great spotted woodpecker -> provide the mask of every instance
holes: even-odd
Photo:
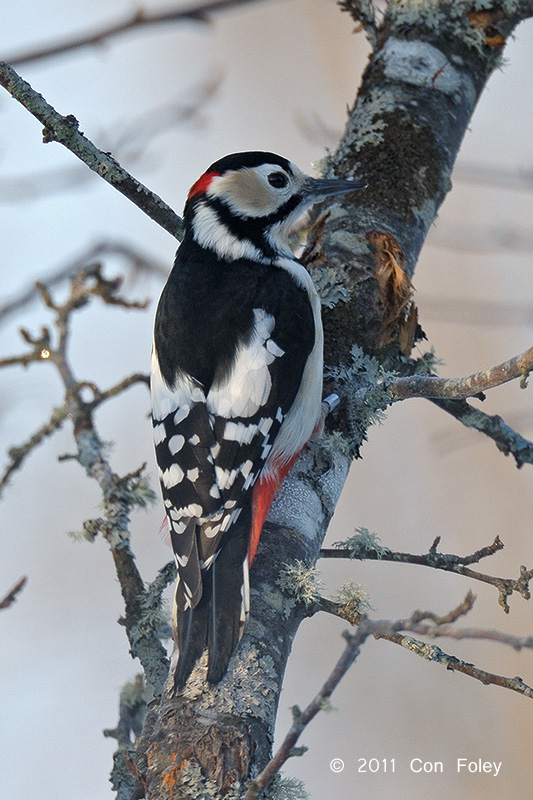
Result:
[[[291,251],[287,236],[310,205],[327,197],[363,188],[361,182],[310,178],[285,158],[264,151],[231,154],[212,164],[190,190],[184,212],[185,234],[157,308],[151,369],[151,386],[155,445],[163,497],[178,573],[173,616],[174,636],[179,652],[173,685],[181,690],[204,649],[208,647],[208,681],[215,684],[222,678],[245,625],[249,605],[248,574],[264,522],[275,493],[319,423],[321,412],[323,338],[319,299],[309,274]]]

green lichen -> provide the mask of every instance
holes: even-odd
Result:
[[[235,661],[232,665],[231,676],[225,676],[220,683],[212,686],[206,682],[207,666],[207,655],[204,653],[188,681],[184,694],[188,700],[193,700],[198,708],[206,711],[232,715],[236,717],[245,718],[250,716],[262,719],[269,727],[275,724],[276,700],[280,685],[272,656],[259,650],[250,637],[245,635],[234,657]]]
[[[323,586],[318,577],[318,570],[314,567],[307,567],[302,561],[296,561],[295,563],[287,565],[281,572],[277,582],[281,589],[288,594],[293,596],[297,602],[303,603],[307,607],[314,605],[320,598]]]
[[[446,3],[441,0],[395,0],[389,4],[387,15],[392,27],[407,30],[411,28],[419,29],[422,25],[432,34],[441,36],[447,32],[467,47],[490,59],[495,67],[499,61],[500,55],[499,49],[489,46],[483,29],[474,25],[467,15],[471,12],[482,11],[495,11],[494,0],[450,0]],[[496,8],[506,16],[513,16],[519,9],[519,0],[501,0]]]
[[[346,280],[341,271],[332,269],[328,267],[313,270],[313,281],[316,289],[321,300],[322,305],[328,308],[332,308],[339,302],[345,302],[349,299],[350,294],[346,286]]]
[[[264,794],[265,800],[309,800],[310,796],[306,790],[303,782],[298,779],[289,777],[283,777],[278,773]]]
[[[394,378],[394,373],[387,372],[376,359],[367,355],[359,346],[354,346],[351,351],[351,363],[326,369],[326,377],[332,380],[336,390],[346,408],[350,437],[344,437],[343,453],[352,457],[358,456],[361,442],[365,440],[368,427],[382,422],[385,417],[384,411],[391,402],[390,395],[386,387],[387,378]]]
[[[431,349],[415,360],[411,362],[413,366],[412,374],[416,374],[427,375],[435,373],[437,371],[437,367],[443,365],[444,361],[437,356],[433,348]]]
[[[359,101],[351,116],[350,126],[353,131],[354,138],[351,144],[355,152],[359,152],[368,145],[377,146],[384,142],[384,132],[388,123],[381,118],[386,112],[394,107],[394,96],[386,90],[376,89],[371,91]]]
[[[376,534],[372,533],[365,527],[358,527],[354,535],[345,540],[335,542],[332,546],[336,549],[351,550],[351,558],[364,559],[369,552],[376,555],[379,560],[385,553],[390,552],[389,548],[385,547],[380,544],[381,540]]]
[[[372,608],[368,591],[362,584],[358,584],[352,581],[349,581],[341,586],[337,592],[333,595],[333,600],[341,605],[345,613],[343,615],[350,619],[355,619],[363,615]]]

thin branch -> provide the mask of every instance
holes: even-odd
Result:
[[[4,472],[0,480],[0,495],[12,476],[14,472],[20,468],[29,454],[48,437],[57,431],[68,417],[68,413],[65,404],[53,410],[49,420],[44,424],[28,439],[20,445],[11,447],[8,451],[9,463]]]
[[[533,367],[533,346],[522,353],[508,360],[497,365],[461,378],[442,378],[434,376],[416,375],[395,378],[388,382],[388,387],[393,401],[416,397],[422,397],[434,399],[462,399],[473,396],[512,380],[520,378],[522,389],[527,385],[527,378]]]
[[[492,585],[498,589],[499,595],[498,601],[505,612],[509,612],[507,598],[515,592],[519,593],[526,601],[530,599],[529,583],[533,578],[533,571],[521,566],[519,576],[516,580],[493,576],[470,569],[468,565],[479,561],[492,555],[505,547],[497,535],[492,545],[485,547],[466,557],[461,557],[454,554],[448,554],[438,553],[436,549],[440,541],[440,537],[436,538],[427,554],[420,555],[408,553],[392,551],[385,547],[370,547],[357,543],[357,537],[353,537],[354,547],[325,548],[320,551],[320,558],[352,558],[358,560],[374,560],[415,564],[463,575],[472,579]]]
[[[211,2],[194,4],[187,7],[173,10],[149,13],[140,8],[131,15],[113,24],[108,25],[97,30],[39,48],[24,52],[5,58],[7,62],[18,65],[44,59],[69,52],[89,46],[99,46],[110,39],[133,30],[143,29],[152,26],[177,22],[187,22],[208,23],[210,14],[259,1],[257,0],[211,0]]]
[[[0,62],[0,84],[34,116],[45,126],[43,137],[44,142],[56,141],[62,144],[91,169],[129,199],[157,223],[179,240],[183,230],[183,224],[181,219],[163,200],[134,178],[110,155],[99,150],[79,129],[79,123],[73,115],[62,116],[37,92],[5,62]]]
[[[485,685],[496,685],[519,693],[529,698],[533,698],[533,688],[528,685],[519,677],[510,678],[483,670],[452,655],[447,654],[437,646],[428,644],[401,633],[378,632],[374,635],[376,639],[385,639],[403,647],[423,658],[444,665],[448,671],[457,671],[469,676],[481,682]]]
[[[500,451],[507,455],[512,455],[518,468],[522,467],[525,463],[533,464],[533,443],[522,436],[513,429],[498,415],[489,415],[482,411],[473,407],[464,400],[455,400],[433,399],[432,402],[458,420],[465,426],[476,430],[484,434],[493,440]]]
[[[490,630],[479,628],[456,628],[452,625],[433,625],[425,623],[420,623],[404,628],[408,631],[431,638],[437,638],[441,637],[452,638],[457,640],[472,639],[487,641],[491,641],[509,646],[518,651],[525,649],[533,649],[533,636],[516,636],[511,634],[507,634],[496,630]]]
[[[154,275],[164,278],[168,275],[169,268],[155,259],[143,253],[136,248],[125,242],[115,241],[103,241],[90,247],[80,255],[63,265],[52,270],[37,283],[33,282],[6,301],[0,307],[0,324],[4,323],[8,318],[41,296],[39,285],[44,286],[49,290],[74,276],[81,269],[88,273],[100,268],[99,260],[109,256],[119,256],[125,260],[127,268],[134,277],[138,274]]]
[[[8,592],[3,598],[0,598],[0,609],[9,608],[15,601],[19,593],[23,588],[27,582],[27,577],[22,577]]]
[[[402,627],[404,631],[432,638],[446,637],[458,640],[473,639],[495,642],[509,646],[518,651],[525,649],[533,649],[533,636],[517,636],[499,631],[480,628],[457,628],[454,624],[461,617],[467,614],[472,609],[476,596],[469,590],[464,599],[457,607],[441,617],[430,611],[415,611]],[[357,612],[357,604],[320,597],[310,609],[310,614],[322,611],[347,621],[353,625],[357,625],[360,621],[362,615]]]
[[[374,633],[374,623],[364,619],[356,630],[354,634],[344,634],[347,641],[345,648],[328,678],[316,696],[302,712],[297,706],[292,708],[294,721],[290,729],[279,748],[259,776],[250,783],[244,800],[255,800],[271,782],[284,764],[291,756],[305,752],[300,749],[295,751],[296,744],[304,729],[320,710],[325,708],[331,695],[358,656],[362,645],[368,637]]]
[[[303,731],[315,716],[329,705],[329,698],[358,656],[364,643],[369,636],[393,642],[428,660],[441,664],[449,670],[461,672],[485,684],[497,685],[533,698],[533,689],[518,677],[511,678],[486,671],[445,652],[435,645],[427,644],[401,632],[418,623],[422,612],[414,612],[410,619],[404,620],[373,620],[363,617],[358,621],[354,634],[346,632],[343,635],[347,642],[344,650],[327,679],[318,693],[302,712],[298,707],[293,707],[293,724],[276,752],[259,776],[248,784],[245,800],[256,800],[271,782],[282,767],[290,757],[303,754],[305,748],[295,747]],[[443,618],[439,618],[429,612],[423,612],[438,619],[453,619],[468,611],[471,606],[472,601],[468,595],[463,603]]]
[[[199,128],[205,123],[204,108],[220,87],[221,75],[215,75],[198,84],[191,86],[188,91],[190,99],[178,100],[148,109],[125,122],[118,120],[110,121],[109,126],[96,134],[101,150],[114,153],[115,158],[129,164],[130,169],[144,158],[144,165],[153,166],[160,161],[163,151],[157,145],[157,138],[179,125],[189,124]],[[54,168],[35,171],[28,175],[0,178],[0,204],[23,203],[63,192],[67,189],[80,190],[94,178],[81,164],[70,162],[62,169]]]

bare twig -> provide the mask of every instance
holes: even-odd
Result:
[[[462,399],[473,396],[512,380],[520,378],[522,389],[526,386],[528,376],[533,366],[533,346],[522,353],[502,363],[465,377],[457,378],[442,378],[434,376],[416,375],[394,378],[387,384],[393,401],[416,397],[447,399]]]
[[[17,446],[13,446],[9,449],[8,454],[10,460],[0,480],[0,495],[14,472],[21,467],[27,456],[46,438],[50,436],[61,427],[68,416],[66,406],[62,405],[52,411],[50,419],[22,444]]]
[[[405,620],[401,630],[432,638],[444,637],[458,640],[473,639],[495,642],[509,646],[518,651],[525,649],[533,649],[533,636],[517,636],[499,631],[480,628],[457,628],[454,624],[460,617],[466,615],[473,606],[476,596],[469,590],[461,603],[445,615],[440,616],[430,611],[414,611],[410,618]],[[310,609],[310,613],[322,611],[345,620],[356,626],[361,618],[361,614],[353,614],[353,609],[348,607],[346,603],[320,597]]]
[[[533,636],[517,636],[494,630],[490,630],[479,628],[456,628],[450,624],[434,625],[422,623],[417,623],[404,629],[408,631],[431,638],[437,638],[441,637],[452,638],[457,640],[472,639],[487,641],[491,641],[510,646],[517,651],[524,649],[533,649]]]
[[[100,268],[100,260],[110,256],[120,256],[125,262],[126,268],[134,277],[138,274],[155,275],[164,279],[168,274],[169,268],[125,242],[115,241],[103,241],[92,246],[71,261],[51,271],[37,283],[33,282],[25,288],[0,305],[0,324],[4,323],[11,315],[18,312],[28,304],[41,297],[39,286],[44,286],[49,290],[61,284],[81,270],[91,273],[95,268]]]
[[[477,551],[469,556],[463,557],[452,554],[437,553],[437,547],[440,541],[440,537],[436,538],[427,554],[422,555],[392,551],[384,547],[367,547],[354,541],[354,547],[325,548],[320,551],[320,557],[327,558],[352,558],[358,560],[368,559],[401,563],[417,564],[435,569],[452,572],[495,586],[499,593],[499,603],[505,612],[509,612],[507,598],[515,592],[519,594],[525,599],[530,599],[529,583],[533,578],[533,570],[528,570],[524,567],[520,566],[520,576],[516,579],[509,579],[492,576],[470,569],[468,565],[478,562],[482,559],[492,555],[505,547],[498,535],[492,544]]]
[[[208,23],[210,14],[249,4],[259,0],[211,0],[211,2],[193,4],[187,7],[172,10],[149,13],[140,8],[131,15],[113,24],[110,24],[92,32],[84,34],[62,41],[5,58],[10,63],[19,65],[36,61],[59,55],[89,46],[98,46],[110,39],[130,31],[173,22],[187,22]]]
[[[146,155],[152,167],[163,151],[157,147],[157,138],[179,125],[192,124],[199,128],[204,121],[203,111],[207,103],[215,94],[221,83],[220,75],[216,75],[201,83],[191,86],[188,93],[190,99],[179,100],[149,109],[127,121],[114,120],[96,135],[101,149],[106,153],[112,152],[118,160],[128,164],[131,170],[145,156],[145,169],[147,164]],[[12,206],[16,203],[23,203],[63,192],[67,189],[79,190],[93,179],[91,172],[87,171],[82,163],[69,162],[64,168],[51,168],[32,172],[28,175],[0,178],[0,203]]]
[[[316,696],[302,712],[297,706],[293,707],[293,724],[273,757],[258,777],[249,784],[244,800],[255,800],[271,782],[284,764],[291,756],[304,753],[302,749],[295,750],[296,744],[302,732],[312,719],[326,706],[331,695],[359,654],[362,645],[368,637],[374,633],[374,624],[365,618],[353,634],[345,634],[347,643],[343,652],[329,676]]]
[[[15,601],[19,593],[23,588],[27,581],[27,577],[22,577],[8,592],[3,598],[0,598],[0,609],[9,608]]]
[[[56,141],[62,144],[95,172],[118,190],[167,231],[177,238],[181,238],[183,227],[182,219],[160,198],[133,177],[110,155],[99,150],[79,129],[78,121],[73,115],[62,116],[37,92],[5,62],[0,62],[0,84],[34,116],[43,124],[45,129],[43,137],[45,142]]]

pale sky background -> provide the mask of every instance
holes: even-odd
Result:
[[[343,129],[346,105],[352,103],[366,57],[366,43],[331,0],[279,0],[217,16],[211,26],[173,25],[125,35],[106,45],[19,68],[21,73],[61,112],[75,114],[83,131],[180,212],[188,188],[215,158],[240,149],[268,149],[284,154],[307,171]],[[105,800],[112,797],[108,780],[115,741],[102,737],[102,729],[116,725],[119,688],[139,670],[129,657],[126,637],[116,621],[122,612],[122,601],[106,542],[75,543],[66,535],[99,514],[99,494],[74,461],[57,463],[57,455],[74,450],[67,427],[34,453],[13,478],[0,507],[0,596],[25,574],[29,583],[13,608],[0,613],[0,796],[10,800]],[[385,642],[370,641],[332,700],[336,710],[318,717],[300,739],[310,752],[289,762],[284,773],[304,779],[312,799],[467,798],[529,797],[532,791],[531,700],[451,673]],[[384,424],[371,430],[361,461],[354,464],[327,542],[343,538],[365,525],[392,548],[424,553],[438,534],[444,551],[468,554],[501,536],[507,548],[481,568],[504,577],[517,577],[520,564],[532,567],[532,467],[519,470],[488,440],[467,430],[428,403],[418,399],[392,408]],[[416,270],[415,283],[422,324],[443,363],[441,374],[460,375],[495,364],[532,345],[532,192],[456,179]],[[171,268],[175,241],[57,144],[41,145],[39,124],[2,90],[0,94],[0,219],[2,302],[28,284],[73,259],[97,241],[119,240],[136,247]],[[533,606],[514,595],[509,617],[499,609],[495,588],[409,565],[323,563],[323,578],[330,593],[350,578],[367,585],[377,617],[410,615],[416,607],[447,613],[472,588],[479,598],[464,625],[496,628],[521,635],[532,633]],[[459,167],[481,166],[488,180],[498,171],[533,170],[533,23],[522,24],[506,51],[507,66],[493,76],[479,105],[459,156]],[[93,306],[76,317],[71,354],[76,374],[105,388],[131,372],[148,369],[153,308],[146,314]],[[1,58],[115,19],[138,4],[87,0],[3,2]],[[343,649],[342,621],[319,617],[303,624],[294,646],[280,706],[278,736],[288,729],[292,704],[303,706],[313,697]],[[0,399],[0,441],[2,453],[37,429],[61,400],[61,388],[50,366],[3,370]],[[138,386],[97,414],[102,437],[113,442],[112,465],[117,472],[128,473],[147,461],[154,473],[147,390]],[[533,653],[516,653],[495,644],[438,640],[441,648],[489,670],[533,682]],[[171,555],[158,534],[162,505],[133,518],[133,544],[144,579],[150,580]],[[523,393],[515,384],[491,392],[483,409],[502,415],[526,436],[533,437],[532,388]],[[0,355],[20,352],[19,325],[37,333],[50,316],[36,303],[0,329]],[[162,118],[139,157],[117,144],[134,121]],[[214,77],[219,90],[185,123],[169,127],[165,109],[191,103]],[[499,776],[456,774],[456,758],[502,762]],[[133,298],[156,300],[163,281],[146,278],[127,288]],[[361,758],[395,759],[396,773],[359,773]],[[444,775],[416,775],[408,769],[411,758],[444,762]],[[78,176],[80,185],[52,192],[57,175]],[[335,775],[328,766],[335,757],[346,762],[343,772]],[[106,274],[113,277],[122,265],[118,259],[106,263]],[[25,179],[39,191],[28,198]]]

